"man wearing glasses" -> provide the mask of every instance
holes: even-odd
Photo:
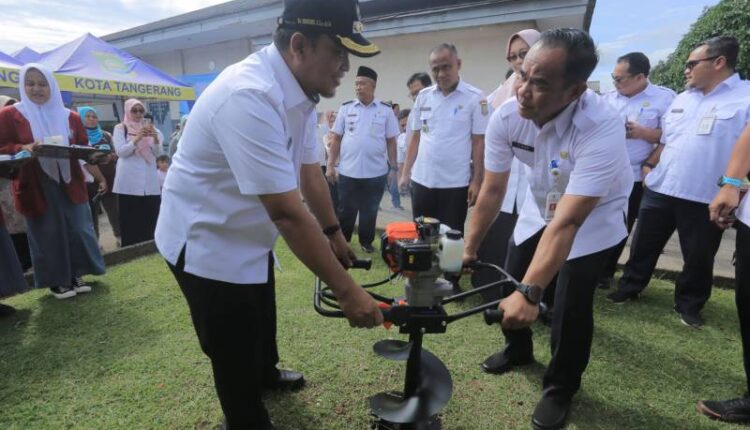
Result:
[[[320,158],[316,135],[315,106],[320,97],[332,97],[349,67],[349,53],[368,58],[380,50],[361,35],[358,0],[287,0],[271,45],[224,70],[195,103],[164,187],[160,217],[156,231],[156,245],[168,263],[186,299],[202,350],[210,358],[216,390],[226,419],[226,427],[232,430],[265,430],[274,429],[262,400],[264,390],[300,388],[305,382],[301,373],[277,369],[276,314],[272,249],[280,232],[294,254],[313,272],[332,288],[351,326],[372,327],[382,323],[382,314],[374,301],[345,271],[353,256],[337,222],[326,181],[319,166]]]
[[[662,120],[662,151],[655,151],[643,164],[645,190],[638,216],[639,222],[634,234],[630,256],[616,291],[608,296],[612,302],[621,303],[638,298],[648,284],[661,251],[676,228],[679,235],[684,264],[682,271],[676,282],[674,310],[678,313],[683,324],[699,329],[704,323],[700,314],[711,293],[714,258],[721,241],[722,230],[710,221],[708,206],[718,191],[717,184],[724,185],[726,179],[722,175],[730,158],[733,146],[750,119],[750,83],[741,80],[735,69],[739,47],[736,38],[722,35],[702,42],[689,54],[684,73],[688,89],[676,97]]]
[[[648,57],[640,52],[632,52],[618,58],[617,63],[612,74],[615,90],[604,94],[604,98],[618,111],[625,124],[628,152],[634,176],[634,184],[629,198],[627,224],[629,234],[637,217],[643,192],[642,165],[656,151],[661,151],[664,145],[658,145],[662,133],[660,121],[675,97],[675,93],[670,89],[652,84],[649,79],[650,65]],[[618,260],[627,242],[627,237],[618,246],[607,261],[598,284],[600,288],[609,288],[612,284]]]

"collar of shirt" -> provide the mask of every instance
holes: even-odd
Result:
[[[272,43],[268,48],[268,57],[272,68],[282,90],[284,100],[283,101],[285,109],[290,110],[296,108],[304,103],[308,103],[307,107],[314,106],[317,102],[317,98],[312,98],[305,94],[299,83],[284,60],[278,48]]]
[[[693,94],[705,97],[709,97],[716,94],[724,91],[724,87],[727,90],[731,90],[741,83],[742,81],[737,73],[735,73],[720,83],[709,93],[704,95],[701,90],[693,88],[689,89],[688,91]]]
[[[366,105],[358,99],[356,98],[352,101],[354,101],[353,106],[361,106],[364,108],[376,107],[378,106],[380,102],[377,98],[373,98],[373,99],[370,104]]]
[[[572,102],[561,112],[554,118],[540,128],[535,122],[534,124],[540,133],[551,128],[554,128],[558,138],[562,138],[565,132],[571,124],[572,124],[579,128],[585,127],[589,122],[583,122],[580,115],[574,115],[580,100],[576,100]]]

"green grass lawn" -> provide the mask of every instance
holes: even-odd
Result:
[[[3,301],[20,309],[17,317],[0,320],[0,429],[216,429],[223,416],[215,395],[208,360],[202,355],[189,318],[187,306],[170,272],[159,257],[154,256],[111,268],[106,276],[94,279],[94,293],[58,302],[45,291],[35,291]],[[673,284],[656,280],[640,302],[617,307],[604,301],[605,291],[597,291],[595,332],[592,358],[572,410],[569,429],[708,429],[733,427],[713,422],[695,412],[695,402],[701,398],[739,397],[744,389],[738,326],[732,291],[715,290],[704,314],[708,325],[702,330],[686,329],[671,310]],[[372,344],[384,338],[404,338],[394,329],[352,330],[344,320],[323,318],[315,313],[311,303],[313,276],[280,244],[278,248],[285,270],[277,275],[281,366],[304,371],[309,385],[298,393],[269,395],[267,403],[279,429],[369,429],[367,397],[380,391],[402,388],[404,363],[386,360],[372,353]],[[549,330],[540,324],[535,325],[536,356],[539,364],[500,377],[481,373],[478,364],[501,346],[499,328],[485,326],[479,315],[451,324],[446,334],[425,336],[424,346],[440,357],[451,371],[454,382],[453,398],[443,411],[444,429],[529,429],[530,416],[539,397],[544,364],[549,360]],[[384,266],[379,263],[371,273],[357,273],[361,279],[377,280],[385,276]],[[472,301],[449,308],[453,311],[478,303]],[[400,290],[400,284],[389,287],[393,295]]]

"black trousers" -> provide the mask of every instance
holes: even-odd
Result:
[[[701,203],[673,197],[645,189],[631,246],[629,258],[619,283],[619,289],[629,293],[639,293],[647,287],[661,252],[674,231],[677,230],[684,263],[683,268],[676,282],[675,295],[676,310],[682,313],[698,314],[710,297],[713,279],[714,258],[721,242],[722,232],[709,218],[708,204]]]
[[[506,262],[509,248],[511,245],[512,234],[516,224],[518,217],[514,210],[514,214],[500,212],[488,231],[477,252],[478,258],[483,262],[495,264],[506,269]],[[471,277],[472,287],[477,288],[502,279],[501,275],[493,271],[487,270],[477,270],[472,273]],[[499,288],[484,291],[480,293],[485,303],[497,300],[507,295]]]
[[[263,386],[278,377],[277,362],[275,284],[272,258],[269,253],[268,280],[265,284],[242,285],[201,278],[184,271],[184,249],[175,267],[168,263],[189,305],[192,320],[201,348],[211,361],[216,390],[230,430],[265,429],[270,425],[270,420],[262,400]]]
[[[347,241],[351,240],[357,215],[359,215],[358,233],[360,245],[371,245],[375,237],[377,215],[387,180],[387,175],[371,178],[352,178],[339,174],[338,182],[339,202],[338,214],[342,232]]]
[[[737,225],[735,270],[736,282],[735,298],[739,319],[743,351],[744,365],[746,376],[748,393],[750,393],[750,227],[738,221]]]
[[[627,225],[628,235],[631,232],[637,218],[643,194],[643,182],[635,182],[629,198],[628,206]],[[612,253],[609,257],[603,269],[602,278],[612,278],[615,274],[618,261],[627,243],[627,236],[622,242],[615,247]]]
[[[411,181],[412,212],[414,218],[421,216],[437,218],[440,222],[449,226],[453,229],[463,232],[468,208],[468,187],[448,188],[428,188],[416,182]]]
[[[570,399],[580,387],[582,375],[589,361],[594,326],[593,315],[593,299],[601,267],[613,248],[567,261],[558,272],[554,293],[555,306],[551,323],[551,348],[552,356],[543,379],[544,395]],[[529,265],[544,230],[519,245],[512,244],[509,252],[508,263],[508,272],[518,280],[522,279]],[[507,346],[506,353],[512,356],[529,356],[533,351],[532,332],[531,327],[517,330],[503,330]]]
[[[121,243],[122,247],[152,240],[154,237],[154,233],[158,217],[161,199],[160,195],[137,196],[122,194],[118,194],[118,201],[120,217]]]
[[[24,272],[32,267],[32,263],[29,244],[28,237],[26,233],[19,233],[15,234],[11,234],[10,237],[17,255],[22,267],[22,269]]]

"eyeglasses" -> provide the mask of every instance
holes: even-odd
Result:
[[[145,113],[145,110],[141,108],[133,108],[132,110],[131,108],[131,113]]]
[[[515,62],[517,58],[521,60],[525,59],[526,54],[527,56],[528,51],[521,51],[517,54],[513,54],[505,58],[509,62]]]
[[[617,76],[613,74],[611,77],[614,83],[620,83],[623,81],[632,77],[632,75]]]
[[[714,60],[720,57],[721,56],[711,56],[713,57],[708,57],[706,58],[688,61],[685,64],[685,69],[693,71],[692,70],[701,62]]]

